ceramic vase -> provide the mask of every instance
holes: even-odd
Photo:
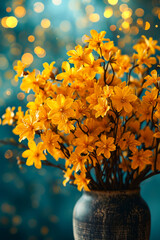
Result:
[[[138,189],[136,190],[114,191],[103,192],[99,191],[84,192],[82,196],[78,201],[75,206],[73,214],[73,225],[74,239],[77,240],[149,240],[150,232],[150,211],[146,203],[143,199],[140,194],[140,190]]]

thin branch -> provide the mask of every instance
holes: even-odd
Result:
[[[133,70],[134,69],[140,65],[138,64],[135,65],[134,64],[130,70],[129,69],[128,80],[127,85],[131,84],[130,83],[130,80],[131,74]]]
[[[57,165],[52,163],[47,160],[43,161],[42,160],[42,165],[49,166],[53,167],[58,168],[63,171],[65,171],[66,170],[64,166],[59,164]]]
[[[49,160],[44,160],[46,161],[42,161],[42,165],[49,166],[60,169],[60,170],[65,171],[66,169],[64,168],[66,167],[60,164],[57,165],[48,161]],[[17,161],[18,166],[19,165],[26,164],[26,162],[21,160],[20,157],[16,157]]]
[[[106,73],[108,69],[109,63],[109,62],[108,60],[106,67],[105,66],[105,62],[104,65],[104,82],[106,86]]]
[[[23,148],[28,149],[28,146],[25,145],[21,143],[19,143],[14,140],[15,141],[9,140],[0,140],[0,144],[6,145],[10,145],[17,146],[19,148]]]
[[[110,65],[113,73],[112,78],[109,84],[108,85],[112,84],[113,81],[115,76],[115,72],[111,63],[110,61]]]
[[[73,120],[77,121],[78,125],[80,129],[83,133],[88,135],[88,133],[89,131],[87,126],[85,126],[87,129],[87,131],[83,130],[82,126],[81,125],[81,124],[78,119],[74,118],[70,118],[68,119],[72,121]]]
[[[70,156],[69,150],[66,148],[64,144],[58,141],[59,147],[60,145],[60,150],[62,151],[66,158],[69,158]]]

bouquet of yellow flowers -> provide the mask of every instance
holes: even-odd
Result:
[[[26,165],[30,166],[34,164],[36,168],[41,168],[42,164],[60,168],[64,174],[64,186],[68,182],[77,186],[78,190],[117,190],[134,189],[138,187],[142,181],[152,176],[160,173],[160,152],[159,148],[160,136],[160,78],[157,72],[159,67],[158,63],[160,58],[159,56],[155,56],[156,50],[160,50],[160,46],[151,37],[148,39],[144,36],[133,48],[135,51],[132,56],[127,55],[123,55],[118,47],[114,46],[114,42],[105,37],[105,30],[99,33],[91,29],[91,37],[86,36],[86,45],[83,47],[79,45],[73,50],[68,51],[69,60],[62,63],[62,71],[60,74],[53,61],[49,66],[48,62],[43,64],[44,69],[41,73],[36,70],[32,72],[25,70],[26,67],[20,60],[14,68],[18,72],[14,79],[18,81],[18,77],[23,77],[20,89],[27,93],[32,90],[35,94],[35,100],[27,104],[27,111],[23,112],[20,106],[15,114],[15,108],[7,108],[5,113],[2,117],[2,124],[16,125],[12,132],[19,136],[19,141],[26,139],[28,140],[28,149],[23,152],[22,157],[26,159]],[[53,161],[64,160],[64,165],[53,162],[47,161],[47,155],[53,156]]]

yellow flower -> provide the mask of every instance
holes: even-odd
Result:
[[[82,156],[76,152],[73,152],[68,160],[68,163],[72,165],[73,165],[73,169],[76,173],[77,172],[80,170],[81,172],[85,172],[86,170],[85,171],[85,166],[86,160],[87,162],[86,156]]]
[[[93,142],[95,139],[95,137],[91,136],[86,136],[88,135],[85,134],[81,135],[81,137],[76,138],[74,142],[75,147],[76,145],[76,150],[75,150],[77,154],[85,153],[88,154],[88,153],[93,151],[94,150],[94,146]]]
[[[93,109],[97,111],[96,112],[95,117],[98,118],[99,116],[104,117],[107,113],[110,108],[110,105],[109,107],[108,102],[106,98],[100,98],[98,100],[98,104],[96,106],[95,105]]]
[[[56,96],[54,98],[58,95],[61,94],[65,96],[63,97],[67,97],[75,99],[74,98],[74,89],[73,89],[70,87],[66,87],[64,83],[62,81],[61,85],[56,88],[55,93],[56,91]]]
[[[75,92],[79,92],[79,93],[83,91],[85,88],[85,83],[78,80],[75,80],[72,84],[71,82],[71,87]]]
[[[88,134],[94,136],[96,138],[104,129],[105,128],[107,132],[107,127],[105,127],[107,126],[103,127],[103,122],[99,121],[98,120],[94,118],[89,118],[89,117],[85,119],[83,126],[84,130],[85,128],[87,132],[88,130]],[[105,120],[105,124],[107,122],[106,118]]]
[[[122,89],[119,87],[115,86],[114,89],[115,94],[111,96],[111,98],[113,105],[117,110],[119,112],[123,109],[128,113],[130,113],[132,111],[132,107],[131,103],[135,101],[137,98],[137,96],[133,94],[132,95],[131,89],[127,86]]]
[[[105,39],[104,37],[106,33],[105,31],[101,31],[99,34],[96,30],[91,30],[90,33],[92,37],[91,39],[89,36],[85,36],[89,39],[84,40],[86,41],[84,42],[89,42],[89,48],[93,49],[98,52],[100,52],[100,48],[102,44],[103,41],[109,41],[109,39]]]
[[[46,80],[50,79],[50,78],[54,77],[54,75],[52,71],[54,71],[52,70],[56,68],[53,66],[55,64],[54,60],[50,65],[46,62],[43,64],[44,70],[42,72],[42,77]]]
[[[80,174],[80,175],[75,173],[74,175],[75,177],[74,184],[78,185],[77,186],[77,188],[80,192],[83,188],[85,191],[90,191],[88,187],[88,185],[90,181],[91,180],[86,178],[86,174],[84,172]]]
[[[64,176],[65,180],[63,181],[63,185],[66,186],[66,183],[69,182],[70,179],[74,179],[73,174],[73,169],[71,168],[72,169],[68,168],[67,169],[67,170],[63,172],[65,172]]]
[[[102,56],[106,59],[104,60],[109,61],[110,57],[114,55],[118,49],[118,48],[114,46],[114,42],[112,41],[110,41],[105,43],[101,46],[102,50]]]
[[[41,137],[41,138],[43,141],[43,147],[45,150],[46,148],[48,152],[52,155],[55,153],[55,148],[59,149],[59,146],[58,141],[60,140],[60,136],[57,134],[56,134],[50,130],[46,131],[48,132],[42,134]]]
[[[141,122],[146,120],[148,122],[150,119],[151,121],[152,109],[153,107],[151,105],[144,103],[142,103],[140,108],[140,112],[139,115],[140,113],[139,121]]]
[[[64,62],[63,62],[62,66],[62,70],[65,71],[61,73],[56,76],[56,79],[59,80],[63,80],[63,85],[66,86],[70,83],[72,83],[75,79],[79,79],[80,77],[80,75],[78,73],[76,68],[70,68],[70,64],[66,61]]]
[[[151,162],[150,158],[152,155],[152,151],[148,150],[145,150],[145,152],[142,148],[139,152],[138,150],[137,148],[137,150],[133,152],[133,156],[130,157],[131,161],[132,159],[131,167],[132,169],[136,169],[139,168],[139,172],[140,172],[147,166],[145,165],[151,164]]]
[[[36,131],[44,129],[43,128],[43,124],[41,122],[37,122],[37,120],[35,116],[34,117],[30,115],[26,114],[23,119],[19,122],[13,130],[13,133],[17,135],[19,135],[19,140],[20,142],[26,138],[29,140],[33,140],[35,135]]]
[[[150,69],[154,63],[155,65],[156,63],[156,58],[154,57],[150,57],[148,54],[147,50],[142,48],[141,45],[139,49],[138,48],[138,53],[133,55],[133,58],[136,59],[137,59],[136,64],[140,65],[143,64],[147,65]]]
[[[75,50],[71,50],[66,53],[68,54],[66,55],[71,56],[68,60],[69,60],[69,62],[74,64],[77,68],[79,68],[85,64],[86,62],[86,64],[90,64],[90,60],[89,55],[92,51],[92,50],[88,48],[84,48],[83,50],[82,46],[78,45],[75,48]]]
[[[104,156],[108,159],[109,159],[111,155],[111,151],[113,151],[117,148],[116,147],[114,143],[114,139],[115,138],[111,137],[106,138],[106,135],[101,135],[101,141],[96,142],[95,144],[98,148],[97,147],[97,151],[96,151],[98,156],[102,154],[104,154]]]
[[[148,125],[146,128],[140,130],[140,136],[139,141],[140,141],[145,144],[145,146],[146,148],[151,146],[153,142],[153,132]]]
[[[145,96],[142,97],[143,101],[146,102],[146,103],[152,105],[150,106],[155,106],[157,99],[158,89],[154,87],[151,91],[147,91],[145,92]]]
[[[89,107],[89,108],[93,109],[91,108],[95,108],[93,107],[98,104],[98,97],[101,96],[102,92],[103,94],[101,86],[96,83],[94,83],[94,89],[92,90],[94,90],[93,94],[89,95],[91,96],[86,97],[87,102],[90,104]]]
[[[33,141],[30,141],[28,142],[29,150],[24,151],[22,155],[23,158],[27,158],[27,160],[26,165],[30,166],[34,164],[36,168],[40,169],[42,165],[41,161],[44,160],[46,160],[46,156],[43,153],[43,143],[41,142],[36,145],[37,144]]]
[[[16,112],[15,119],[17,122],[17,124],[22,121],[23,117],[24,117],[24,113],[21,109],[21,107],[18,107],[18,111]]]
[[[2,125],[9,124],[7,125],[12,125],[14,121],[14,118],[15,114],[14,113],[15,107],[10,108],[9,106],[6,110],[6,113],[2,115],[2,120],[3,118]]]
[[[42,106],[43,101],[42,96],[38,94],[33,102],[29,102],[27,105],[27,106],[31,111],[32,109],[32,112],[36,114],[36,113],[39,109],[41,105]]]
[[[149,55],[154,54],[155,54],[155,49],[160,50],[160,46],[157,46],[158,41],[152,39],[154,38],[150,37],[148,40],[143,34],[142,36],[143,40],[142,42],[135,45],[134,48],[135,50],[141,47],[141,48],[146,49],[147,49],[147,51]]]
[[[28,74],[28,75],[23,78],[20,88],[27,93],[29,93],[31,89],[35,92],[38,93],[39,93],[40,89],[40,87],[44,85],[46,81],[39,75],[36,77],[35,73],[35,69],[33,72],[29,73]]]
[[[73,103],[73,99],[68,97],[69,98],[65,98],[62,94],[57,95],[57,96],[56,100],[48,100],[47,104],[51,110],[49,112],[49,116],[48,114],[49,119],[51,119],[53,124],[63,124],[68,121],[68,118],[74,116],[74,111],[71,107]]]
[[[57,94],[56,91],[57,87],[56,89],[57,86],[50,81],[46,81],[45,85],[44,85],[38,90],[40,91],[35,93],[38,95],[38,94],[42,96],[43,101],[49,97],[50,98],[55,98]]]
[[[148,75],[145,77],[146,81],[143,85],[143,88],[145,88],[153,84],[155,84],[157,87],[158,82],[160,81],[160,77],[158,77],[157,72],[156,70],[152,70],[151,73],[151,75],[152,76]]]
[[[107,85],[103,87],[103,90],[104,94],[102,96],[107,98],[111,96],[113,93],[113,89],[112,89]]]
[[[58,122],[58,130],[63,131],[65,132],[63,133],[69,134],[71,130],[74,130],[75,128],[71,121],[67,120],[63,121],[62,120],[59,124]]]
[[[130,133],[132,132],[127,132],[125,133],[124,133],[121,139],[118,143],[118,144],[123,151],[127,149],[128,148],[132,151],[136,151],[138,145],[139,146],[142,144],[137,140],[135,139],[135,135],[133,134]]]
[[[17,73],[17,75],[15,75],[15,81],[18,81],[18,77],[22,77],[23,75],[24,70],[26,67],[27,66],[20,61],[17,61],[17,66],[14,66],[14,69]]]
[[[120,51],[117,51],[116,56],[115,55],[116,60],[113,64],[113,67],[116,72],[118,77],[120,77],[124,75],[124,73],[128,72],[126,73],[128,73],[130,68],[132,67],[130,59],[131,58],[127,55],[121,55]]]
[[[83,69],[84,72],[92,78],[94,78],[96,74],[102,74],[104,71],[103,67],[101,65],[102,62],[104,62],[104,60],[100,59],[95,60],[92,54],[89,55],[90,59],[90,64],[86,65]]]
[[[86,114],[87,116],[87,108],[85,104],[80,100],[76,100],[75,102],[74,100],[73,106],[72,104],[74,111],[75,109],[75,117],[77,118],[81,118],[85,116]]]

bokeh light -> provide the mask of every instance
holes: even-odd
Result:
[[[123,12],[127,10],[128,9],[128,5],[126,4],[121,4],[119,7],[120,11]]]
[[[62,21],[60,25],[60,29],[64,32],[66,32],[70,31],[71,27],[71,23],[67,20],[63,20],[65,21]]]
[[[147,21],[146,20],[144,28],[146,31],[150,29],[150,23]]]
[[[126,21],[125,20],[122,24],[122,28],[127,29],[130,27],[130,24]]]
[[[1,23],[3,27],[8,28],[15,28],[17,26],[18,22],[17,18],[13,16],[8,16],[10,17],[5,17],[1,19]]]
[[[122,17],[123,19],[127,19],[131,17],[132,15],[132,9],[129,8],[125,10],[122,12]]]
[[[52,3],[55,5],[60,5],[62,2],[62,0],[52,0]]]
[[[118,2],[118,0],[108,0],[108,3],[112,5],[116,5]]]
[[[85,9],[87,14],[90,14],[94,12],[95,10],[94,6],[92,5],[87,5]]]
[[[141,8],[137,8],[135,12],[136,16],[138,17],[142,17],[144,14],[144,10]]]
[[[111,25],[110,28],[111,31],[115,31],[116,29],[116,25]]]
[[[111,7],[107,7],[104,12],[104,16],[105,18],[109,18],[112,17],[113,13],[113,9]]]
[[[36,47],[35,47],[34,51],[37,56],[41,58],[45,57],[46,53],[46,52],[42,47],[38,46]]]
[[[33,55],[30,53],[25,53],[23,54],[21,59],[24,64],[29,65],[33,62]]]
[[[7,58],[4,56],[6,55],[0,54],[0,69],[3,70],[7,69],[9,64]]]
[[[46,19],[42,19],[41,24],[42,27],[45,28],[49,28],[51,24],[50,20],[45,18]]]
[[[35,37],[33,35],[29,35],[28,38],[29,43],[30,42],[34,42],[35,41]]]
[[[14,11],[15,16],[19,18],[23,18],[26,14],[26,9],[22,6],[17,6]]]
[[[34,3],[34,10],[36,13],[40,13],[44,11],[44,4],[41,2],[38,2]]]
[[[100,18],[99,14],[95,13],[93,13],[89,15],[89,20],[92,22],[97,22],[101,19]]]
[[[11,7],[7,7],[6,10],[6,12],[10,13],[12,10],[12,8]]]

